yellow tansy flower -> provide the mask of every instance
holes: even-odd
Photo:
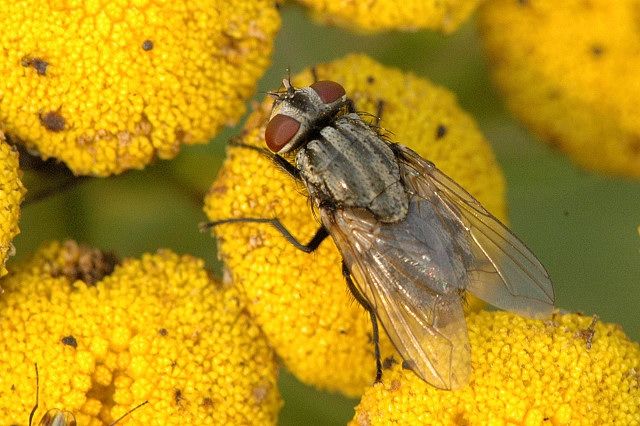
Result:
[[[617,325],[600,323],[591,318],[577,314],[557,314],[549,321],[531,320],[509,313],[484,311],[467,317],[472,354],[472,377],[469,385],[457,391],[442,391],[428,385],[411,372],[396,366],[383,377],[383,382],[370,387],[363,396],[351,425],[527,425],[640,425],[640,345],[629,340]]]
[[[234,0],[230,1],[206,0],[168,2],[155,0],[69,1],[45,2],[30,0],[0,0],[0,122],[5,124],[7,133],[41,154],[44,158],[55,157],[65,162],[76,174],[107,175],[145,166],[156,157],[163,159],[174,158],[182,144],[205,143],[223,126],[234,123],[244,112],[244,101],[252,93],[256,82],[268,65],[274,36],[281,23],[273,1]]]
[[[547,142],[565,152],[581,166],[598,171],[640,177],[640,115],[637,105],[640,94],[640,40],[638,26],[638,3],[634,0],[609,1],[605,0],[571,0],[559,2],[550,0],[489,0],[480,8],[479,25],[495,82],[503,90],[510,109]]]
[[[25,189],[22,184],[20,179],[21,173],[19,169],[19,160],[17,150],[7,143],[1,125],[0,128],[0,277],[7,273],[5,266],[8,256],[13,252],[12,240],[19,232],[18,223],[20,212],[20,204],[25,193]]]
[[[39,419],[52,407],[72,412],[80,426],[108,424],[139,403],[148,400],[148,404],[133,412],[121,424],[134,425],[274,424],[281,403],[276,383],[277,368],[273,354],[258,328],[249,320],[235,288],[223,288],[211,279],[201,260],[188,256],[179,256],[166,250],[125,261],[114,268],[114,258],[72,242],[46,244],[29,260],[17,266],[1,282],[6,292],[0,299],[0,365],[4,366],[0,379],[0,424],[26,424],[36,396],[35,361],[39,367],[40,405],[35,417]]]
[[[437,30],[447,34],[455,31],[469,16],[475,9],[480,0],[409,0],[401,2],[389,0],[352,1],[312,0],[297,0],[312,11],[316,19],[327,24],[338,25],[351,29],[358,29],[370,32],[393,30],[407,30],[428,29]]]
[[[369,315],[350,297],[341,270],[341,257],[329,238],[312,254],[301,253],[268,224],[229,224],[214,228],[220,244],[220,255],[246,299],[248,309],[288,368],[302,381],[324,389],[339,391],[349,395],[359,395],[376,377]],[[451,93],[415,76],[385,67],[362,55],[353,55],[316,68],[319,78],[335,80],[344,86],[358,110],[375,114],[378,101],[384,102],[381,125],[393,132],[390,139],[407,145],[432,161],[473,194],[491,211],[504,219],[505,213],[503,178],[491,150],[471,118],[458,107]],[[306,191],[264,156],[246,148],[229,147],[227,159],[205,200],[205,211],[211,220],[247,217],[278,218],[301,241],[308,241],[320,225],[310,210]],[[267,101],[251,116],[241,139],[243,143],[264,147],[264,131],[272,103]],[[292,79],[295,86],[303,86],[312,83],[311,73],[307,71]],[[395,353],[390,342],[383,335],[382,346],[383,358],[389,359]]]

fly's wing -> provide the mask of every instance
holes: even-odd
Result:
[[[410,200],[408,216],[400,222],[389,224],[379,223],[369,212],[353,209],[321,210],[322,221],[334,239],[351,273],[356,287],[374,309],[381,324],[409,367],[424,380],[439,388],[454,389],[466,384],[470,371],[470,353],[461,296],[465,273],[464,263],[468,253],[449,232],[439,227],[434,230],[433,225],[439,222],[438,213],[426,199],[417,198]]]
[[[481,206],[479,202],[457,184],[436,168],[434,164],[423,159],[415,152],[401,145],[394,145],[405,184],[415,195],[432,199],[434,193],[439,203],[448,209],[450,218],[454,218],[466,230],[473,259],[468,266],[468,277],[467,290],[496,307],[532,317],[550,315],[554,304],[554,290],[550,279],[546,270],[530,250],[497,219]]]

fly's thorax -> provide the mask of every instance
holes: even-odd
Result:
[[[307,87],[297,89],[292,87],[286,79],[284,82],[287,92],[281,94],[276,98],[265,133],[265,139],[268,147],[274,152],[282,154],[297,149],[313,138],[315,133],[344,111],[346,103],[346,94],[344,88],[337,83],[330,81],[319,81]]]
[[[329,204],[337,207],[362,208],[371,212],[379,221],[390,223],[404,219],[408,210],[408,198],[401,180],[399,167],[394,154],[388,143],[356,114],[347,114],[336,119],[331,125],[327,125],[319,131],[319,137],[307,143],[296,155],[296,164],[311,196],[317,204]]]

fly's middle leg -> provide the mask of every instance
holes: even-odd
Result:
[[[316,250],[319,246],[329,235],[327,230],[323,225],[319,228],[311,239],[306,244],[301,242],[276,218],[232,218],[202,223],[199,225],[201,232],[223,224],[236,223],[268,223],[278,230],[283,237],[296,248],[306,253],[310,253]],[[296,180],[301,180],[300,171],[293,165],[281,156],[261,147],[245,144],[234,139],[229,142],[229,146],[239,147],[255,151],[271,159],[276,165],[287,173]]]
[[[372,338],[374,346],[374,353],[376,361],[376,375],[375,382],[381,382],[382,376],[382,366],[379,337],[379,332],[377,320],[377,316],[374,309],[367,300],[356,287],[351,278],[351,274],[349,269],[343,259],[342,266],[342,272],[350,291],[358,303],[369,313],[372,325]]]
[[[221,220],[201,223],[199,227],[202,232],[213,227],[225,224],[236,223],[265,223],[270,224],[279,231],[284,238],[296,248],[306,253],[314,252],[329,235],[329,234],[325,227],[321,226],[316,232],[309,242],[305,244],[301,242],[276,218],[231,218]]]

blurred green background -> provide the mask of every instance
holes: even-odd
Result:
[[[473,116],[494,148],[507,180],[511,227],[537,255],[549,271],[555,283],[558,306],[567,310],[599,315],[603,321],[619,323],[633,339],[640,340],[640,317],[637,306],[640,298],[640,182],[597,175],[576,168],[568,159],[539,142],[505,111],[503,101],[490,83],[473,20],[449,38],[427,32],[356,35],[340,29],[322,27],[313,23],[300,8],[289,6],[282,8],[283,21],[271,67],[260,82],[258,92],[277,88],[288,67],[295,73],[314,63],[333,60],[351,52],[364,52],[381,62],[432,80],[457,94],[461,106]],[[25,257],[46,240],[71,238],[124,256],[135,256],[164,247],[204,258],[219,273],[214,239],[198,232],[197,224],[206,219],[201,209],[203,195],[215,177],[224,156],[226,141],[239,130],[240,125],[227,130],[208,145],[188,147],[173,161],[156,163],[146,169],[107,179],[87,179],[70,190],[22,207],[21,234],[16,238],[17,258]],[[280,425],[340,425],[351,419],[356,401],[314,390],[299,383],[284,370],[281,379],[281,388],[285,402],[280,419]],[[34,190],[44,183],[28,174],[25,179],[28,188]]]

